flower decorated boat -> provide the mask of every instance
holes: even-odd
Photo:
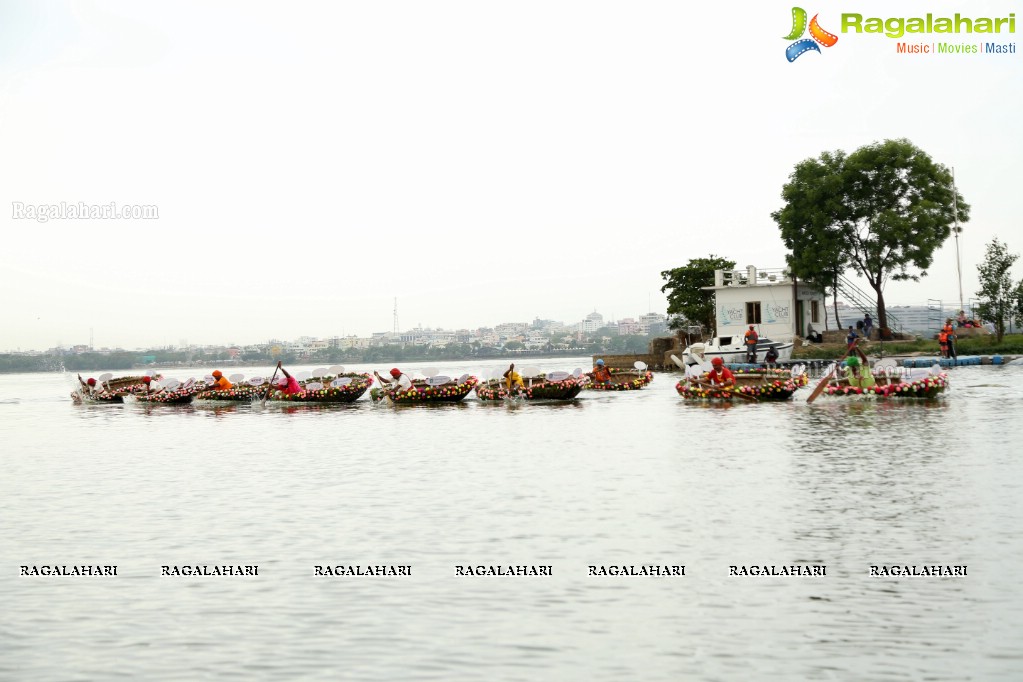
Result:
[[[378,402],[388,399],[395,404],[411,404],[456,403],[464,399],[478,383],[477,377],[465,374],[457,379],[452,379],[446,376],[436,375],[424,380],[414,380],[409,390],[391,389],[383,387],[375,388],[370,391],[371,399]]]
[[[847,397],[862,396],[883,399],[935,399],[948,388],[948,375],[945,371],[940,373],[905,377],[893,377],[885,375],[875,375],[876,384],[872,387],[864,388],[853,386],[841,381],[830,384],[824,389],[822,396],[835,397]]]
[[[523,376],[523,387],[509,389],[506,379],[501,374],[476,385],[476,396],[482,401],[502,400],[506,398],[521,398],[527,400],[571,400],[577,397],[583,388],[583,374],[578,376],[562,371],[542,373],[533,376]]]
[[[791,399],[797,389],[808,384],[808,380],[803,367],[798,366],[790,370],[768,369],[736,370],[732,372],[735,377],[735,386],[726,388],[711,386],[702,382],[698,376],[685,379],[676,384],[676,390],[683,399],[695,401],[735,401],[739,400],[748,402],[783,401]]]
[[[124,396],[146,391],[142,375],[137,376],[113,377],[109,374],[104,374],[98,378],[96,389],[91,392],[87,392],[81,387],[71,393],[72,401],[76,404],[119,404],[124,402]],[[161,375],[157,374],[153,378],[157,380],[162,379]]]
[[[254,377],[247,381],[232,382],[232,388],[224,390],[211,388],[214,379],[208,375],[201,384],[199,389],[194,395],[194,399],[198,401],[226,402],[231,403],[248,403],[262,398],[267,392],[269,385],[267,381],[261,377]]]
[[[133,392],[134,400],[139,403],[150,404],[177,405],[188,404],[192,402],[194,395],[204,388],[205,384],[197,381],[193,378],[189,378],[186,382],[182,383],[174,379],[162,380],[150,384],[149,391],[144,390]]]
[[[591,380],[582,387],[588,390],[615,391],[637,390],[649,385],[653,379],[653,373],[644,369],[623,369],[609,368],[610,376],[610,381],[606,383],[598,383],[593,381],[593,372],[584,375]]]
[[[297,393],[288,394],[278,389],[272,390],[269,395],[269,400],[275,402],[351,403],[355,401],[367,391],[374,381],[371,375],[362,373],[349,373],[312,377],[300,383],[302,390]]]

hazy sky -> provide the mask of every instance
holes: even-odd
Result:
[[[959,189],[974,209],[961,241],[965,298],[977,290],[976,266],[994,235],[1021,253],[1021,51],[1007,55],[898,55],[895,39],[838,32],[842,11],[882,17],[955,14],[1002,17],[1021,8],[1018,2],[831,1],[803,7],[840,38],[837,45],[786,62],[792,2],[507,2],[139,3],[135,2],[19,3],[0,0],[0,291],[4,292],[0,351],[87,342],[92,327],[96,346],[236,342],[391,330],[393,299],[397,296],[401,326],[465,327],[546,318],[575,322],[594,309],[617,318],[666,309],[659,272],[711,253],[763,268],[783,268],[785,251],[770,213],[781,206],[780,189],[796,162],[825,150],[852,149],[879,139],[906,137],[955,171]],[[12,206],[63,203],[157,205],[159,220],[14,220]],[[957,303],[955,248],[950,240],[921,284],[889,284],[888,304]],[[945,37],[977,44],[983,35]]]

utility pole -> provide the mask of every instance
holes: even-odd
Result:
[[[962,286],[961,261],[959,242],[959,234],[961,230],[958,219],[957,202],[957,194],[954,175],[954,166],[952,169],[953,205],[954,217],[954,229],[956,249],[956,259],[958,282],[959,305],[959,310],[964,310]]]
[[[400,333],[399,328],[399,323],[397,302],[397,298],[395,296],[394,300],[393,319],[393,332],[396,336]]]

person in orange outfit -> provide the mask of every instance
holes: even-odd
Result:
[[[212,376],[214,377],[213,390],[228,390],[233,388],[233,384],[224,376],[220,370],[216,370],[212,372]]]

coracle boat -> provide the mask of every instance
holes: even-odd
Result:
[[[146,388],[143,382],[143,375],[112,378],[111,374],[107,373],[100,376],[97,381],[97,389],[90,393],[85,391],[81,387],[71,393],[72,401],[76,404],[117,404],[124,403],[124,396],[144,392]],[[163,378],[158,374],[151,378],[157,381]]]
[[[948,373],[941,371],[940,366],[936,365],[927,370],[906,370],[886,361],[881,361],[874,366],[872,373],[876,385],[864,388],[852,385],[845,379],[832,379],[820,395],[824,397],[850,397],[861,396],[882,399],[935,399],[948,388]]]
[[[587,390],[615,391],[638,390],[650,384],[653,379],[653,374],[646,370],[646,365],[642,363],[636,363],[643,366],[632,370],[624,369],[609,368],[610,382],[606,383],[597,383],[592,381],[593,373],[586,373],[586,377],[591,380],[582,387]]]
[[[189,378],[186,382],[182,383],[175,379],[163,380],[151,383],[148,392],[144,390],[132,392],[135,402],[149,404],[180,405],[191,403],[194,395],[204,388],[205,384],[198,382],[193,378]]]
[[[583,388],[584,376],[578,369],[579,375],[561,371],[545,373],[531,372],[529,368],[524,368],[522,378],[524,387],[509,389],[506,379],[500,374],[491,377],[476,386],[477,397],[482,401],[494,401],[509,398],[519,398],[532,401],[543,400],[571,400],[577,397]]]
[[[456,403],[461,401],[471,392],[478,382],[477,377],[466,374],[456,379],[441,375],[435,375],[423,380],[414,380],[409,390],[391,389],[381,387],[370,390],[371,400],[378,402],[388,399],[395,404],[413,404]]]
[[[211,388],[215,381],[213,377],[208,374],[199,384],[199,388],[194,395],[195,400],[202,401],[246,403],[263,398],[269,388],[268,380],[260,376],[256,376],[246,380],[241,374],[228,377],[232,384],[232,388],[224,390]]]
[[[798,388],[807,385],[808,381],[804,367],[797,366],[790,370],[769,369],[733,370],[736,386],[729,388],[724,388],[698,383],[700,376],[684,379],[676,384],[676,390],[683,399],[695,401],[744,401],[748,402],[783,401],[791,399]]]
[[[297,393],[288,394],[276,389],[272,390],[269,395],[269,400],[273,402],[334,403],[347,403],[354,402],[366,392],[374,381],[371,375],[359,373],[325,373],[313,372],[318,375],[299,382],[302,390]]]

